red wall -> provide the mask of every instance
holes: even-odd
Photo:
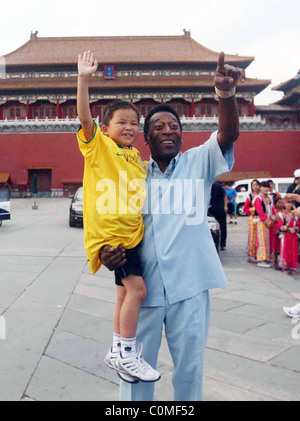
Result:
[[[39,134],[0,134],[0,173],[9,173],[14,184],[27,182],[27,168],[52,168],[52,188],[62,188],[61,179],[77,179],[82,177],[83,171],[83,159],[78,148],[75,133],[61,133]],[[268,171],[272,177],[290,177],[295,169],[300,167],[300,132],[295,131],[291,132],[241,132],[239,140],[235,143],[235,151],[236,163],[233,171]],[[183,151],[203,143],[210,137],[210,132],[183,132]],[[141,152],[143,159],[149,159],[149,148],[144,144],[142,132],[140,133],[136,146]]]

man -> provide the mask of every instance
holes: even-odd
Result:
[[[237,192],[236,191],[232,186],[231,184],[225,184],[225,191],[228,199],[227,203],[228,211],[228,215],[230,216],[230,220],[229,224],[233,224],[233,222],[236,226],[237,224],[236,203],[235,200],[237,196]],[[233,221],[234,218],[234,223]]]
[[[145,347],[144,357],[155,368],[161,340],[163,325],[174,364],[173,379],[174,399],[178,401],[198,401],[202,399],[203,358],[208,330],[210,307],[208,290],[226,285],[226,279],[206,221],[206,211],[209,203],[212,184],[219,175],[230,170],[234,162],[232,143],[239,137],[239,118],[237,104],[235,97],[235,88],[239,80],[244,81],[244,70],[224,64],[224,53],[220,53],[215,79],[216,92],[219,97],[219,131],[214,133],[206,144],[180,154],[182,142],[182,131],[179,117],[173,109],[163,104],[150,112],[146,118],[144,127],[145,139],[151,150],[151,158],[148,164],[147,174],[148,198],[151,203],[151,212],[144,212],[145,233],[141,249],[141,259],[143,274],[147,289],[147,295],[140,313],[137,338]],[[182,197],[188,192],[193,192],[191,203],[197,202],[199,190],[188,187],[191,179],[194,183],[198,180],[203,195],[202,206],[204,220],[195,221],[192,216],[192,205],[185,207],[182,213],[174,213],[174,206],[180,204],[181,194],[175,195],[175,202],[168,215],[158,211],[159,207],[152,206],[170,194],[174,184],[187,186]],[[121,381],[120,388],[120,400],[149,401],[154,398],[154,385],[144,383],[132,384]],[[125,263],[124,249],[105,246],[100,250],[100,261],[111,270]]]
[[[227,204],[227,196],[221,184],[217,182],[213,184],[211,192],[211,198],[209,211],[216,219],[220,223],[221,235],[220,247],[223,252],[226,248],[227,231],[226,218],[226,213],[228,209]],[[224,203],[226,199],[226,204]]]
[[[294,171],[294,183],[293,183],[288,187],[287,192],[287,193],[296,194],[300,194],[300,169],[298,169]],[[294,201],[294,205],[296,208],[300,207],[300,205],[298,202]]]

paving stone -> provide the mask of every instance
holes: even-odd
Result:
[[[288,350],[285,352],[269,361],[270,364],[274,366],[282,367],[293,371],[297,371],[300,375],[300,347],[298,346]],[[298,342],[300,342],[300,338],[298,336]],[[299,334],[300,330],[298,330]],[[300,396],[299,394],[299,398],[300,400]]]
[[[109,348],[107,345],[85,337],[80,336],[58,329],[57,328],[45,352],[45,355],[77,368],[118,385],[119,383],[119,379],[115,371],[106,366],[104,360]]]
[[[296,326],[291,322],[297,320],[289,318],[289,322],[287,325],[283,325],[276,323],[270,322],[263,325],[255,329],[250,330],[245,336],[249,337],[251,336],[256,337],[263,338],[267,339],[270,343],[285,343],[294,346],[300,345],[300,320],[298,326]],[[296,339],[292,336],[294,331],[295,333]]]
[[[285,351],[291,347],[291,345],[279,342],[272,342],[268,339],[261,337],[253,336],[255,335],[238,334],[213,327],[211,327],[209,333],[207,346],[210,348],[222,351],[231,354],[240,356],[249,359],[263,362],[267,362],[271,359]]]
[[[277,400],[270,397],[252,392],[240,387],[236,387],[231,385],[227,383],[223,383],[219,381],[204,376],[203,385],[204,392],[203,395],[203,400],[206,401],[275,401]]]
[[[262,321],[253,317],[246,316],[233,314],[228,312],[221,311],[217,311],[211,310],[211,319],[210,326],[219,328],[220,329],[226,330],[238,333],[243,333],[248,331],[253,328],[261,325]]]
[[[59,323],[58,328],[66,331],[72,333],[95,340],[95,341],[106,344],[108,348],[111,344],[113,333],[113,323],[110,321],[78,312],[70,310],[66,310],[63,315]]]
[[[88,297],[83,295],[73,294],[68,304],[68,309],[80,312],[92,316],[97,317],[111,321],[113,321],[113,316],[115,307],[115,303],[104,301],[97,299]]]
[[[51,358],[43,356],[36,370],[28,388],[25,394],[38,401],[114,401],[118,400],[118,386],[112,383],[108,383],[105,380]]]
[[[300,391],[299,373],[286,369],[259,362],[249,359],[210,349],[207,349],[205,356],[205,363],[204,367],[205,375],[216,380],[235,387],[239,387],[258,394],[274,399],[285,401],[299,401]]]

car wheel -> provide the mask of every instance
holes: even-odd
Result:
[[[246,216],[246,215],[243,209],[244,205],[244,203],[240,203],[237,207],[237,214],[240,216]]]
[[[69,222],[69,226],[71,227],[75,227],[76,224],[71,214],[71,213],[70,211]]]

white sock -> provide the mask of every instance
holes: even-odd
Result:
[[[121,348],[121,339],[120,334],[113,333],[113,337],[112,352],[119,352]]]
[[[132,338],[122,338],[121,336],[121,349],[122,357],[125,358],[127,358],[136,355],[136,337]]]

